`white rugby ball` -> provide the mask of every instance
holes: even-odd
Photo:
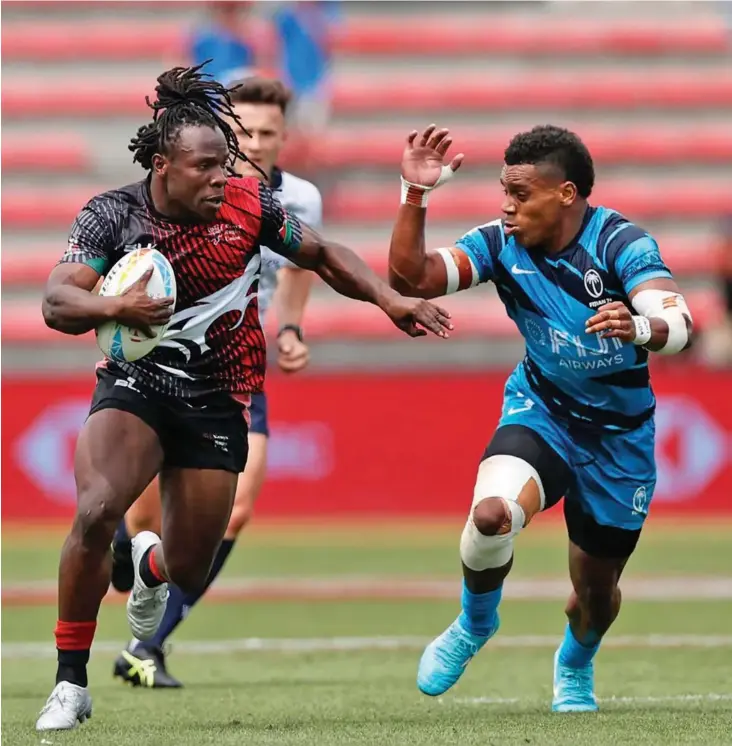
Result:
[[[153,298],[173,297],[173,311],[177,296],[175,276],[171,264],[163,254],[153,247],[136,249],[126,254],[110,269],[98,293],[103,296],[119,296],[140,279],[142,275],[152,267],[153,271],[146,288],[149,296]],[[168,324],[151,326],[155,337],[149,338],[139,331],[111,320],[96,329],[97,343],[104,355],[117,362],[131,362],[142,358],[152,352],[162,339]]]

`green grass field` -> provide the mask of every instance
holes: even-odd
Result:
[[[597,691],[602,703],[600,714],[567,716],[550,714],[552,655],[563,629],[563,586],[554,581],[566,579],[566,541],[561,526],[544,522],[519,538],[513,593],[507,583],[500,634],[473,660],[460,683],[444,697],[429,700],[417,691],[414,678],[422,645],[455,617],[459,590],[457,544],[461,521],[442,526],[420,525],[338,527],[253,525],[240,542],[219,584],[231,592],[199,605],[173,638],[169,669],[186,683],[184,691],[166,692],[129,689],[111,678],[112,661],[128,635],[123,605],[110,596],[104,603],[90,670],[90,687],[94,700],[94,719],[72,733],[35,734],[35,717],[52,687],[55,668],[52,631],[57,613],[47,594],[55,575],[61,535],[57,530],[4,531],[2,551],[3,610],[2,743],[188,746],[203,744],[507,744],[732,744],[732,564],[728,525],[670,526],[651,522],[626,573],[626,604],[597,661]],[[247,580],[275,579],[281,591],[273,598],[236,596]],[[449,593],[386,594],[397,581],[405,588],[420,580],[439,580]],[[326,580],[343,594],[308,598],[308,589]],[[33,586],[44,590],[32,605],[13,595],[12,591]],[[365,578],[373,581],[368,592],[357,591]]]

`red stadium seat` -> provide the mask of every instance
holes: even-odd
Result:
[[[606,110],[634,108],[656,108],[681,109],[692,106],[724,107],[732,105],[732,71],[728,66],[710,67],[702,78],[697,72],[676,69],[655,71],[643,74],[638,71],[579,72],[574,74],[540,72],[507,76],[500,74],[466,75],[456,79],[436,76],[408,77],[398,73],[390,77],[349,75],[337,78],[334,84],[334,108],[337,114],[364,112],[416,112],[458,109],[465,111],[531,111],[537,108]],[[4,82],[2,93],[3,113],[5,117],[41,116],[51,110],[58,116],[150,116],[143,97],[153,94],[154,80],[126,80],[110,88],[103,80],[77,80],[71,88],[60,87],[48,79],[16,79]]]
[[[694,162],[718,163],[732,160],[732,127],[701,124],[694,127],[637,127],[622,131],[581,125],[574,126],[589,146],[597,163],[625,163],[664,164]],[[405,135],[405,130],[381,128],[350,129],[342,127],[331,130],[315,142],[310,156],[324,167],[334,168],[359,167],[395,167],[399,163]],[[41,149],[37,137],[7,136],[2,140],[2,167],[6,172],[23,171],[84,172],[91,166],[91,145],[75,132],[61,132],[45,138]],[[465,151],[470,164],[496,164],[501,162],[504,148],[517,129],[489,127],[482,129],[457,127],[453,131],[455,150]],[[283,163],[293,168],[302,162],[302,149],[294,142],[292,148],[284,152]],[[364,147],[354,148],[353,141],[361,142]]]
[[[644,74],[640,71],[594,71],[569,74],[565,71],[493,76],[487,73],[440,80],[438,76],[412,77],[400,80],[398,74],[386,79],[375,77],[352,77],[335,86],[334,103],[335,111],[362,112],[377,108],[381,111],[435,111],[453,109],[476,111],[519,111],[539,108],[558,109],[593,109],[600,110],[651,107],[676,108],[705,105],[719,107],[732,105],[732,71],[727,67],[708,70],[703,78],[696,71],[664,70]]]
[[[568,55],[693,53],[697,55],[718,53],[726,50],[727,38],[723,23],[717,18],[699,18],[692,24],[675,21],[660,23],[656,19],[610,20],[603,22],[583,22],[546,18],[539,24],[527,24],[523,19],[498,16],[482,19],[462,19],[448,16],[410,19],[410,31],[405,35],[401,21],[391,18],[362,18],[347,21],[333,29],[332,48],[336,54],[405,56],[412,55],[449,56]],[[97,60],[162,59],[169,51],[182,49],[188,27],[169,23],[153,22],[140,25],[121,20],[112,24],[96,22],[81,24],[60,21],[56,23],[37,23],[25,21],[9,21],[3,24],[2,35],[3,56],[7,60],[63,60],[80,59]],[[250,37],[256,46],[273,48],[272,29],[254,20],[250,26]]]
[[[625,163],[664,164],[694,162],[718,163],[732,160],[732,128],[701,124],[694,127],[669,128],[643,127],[622,131],[576,125],[575,129],[579,131],[590,148],[595,162],[612,164]],[[381,128],[349,129],[341,127],[330,131],[315,142],[310,156],[324,167],[336,168],[357,167],[396,167],[401,155],[405,131]],[[76,133],[63,132],[44,139],[41,149],[37,137],[7,136],[2,140],[2,167],[5,171],[84,172],[91,166],[91,145]],[[455,148],[465,152],[470,164],[496,164],[501,162],[504,149],[517,128],[488,128],[481,130],[474,128],[454,129]],[[302,161],[302,149],[295,145],[283,155],[283,163],[290,167],[297,167]],[[363,148],[353,148],[353,141],[362,142]]]
[[[41,140],[37,137],[5,136],[2,140],[2,168],[6,173],[14,171],[69,172],[85,172],[90,166],[89,146],[81,136],[74,132],[57,133],[50,137],[45,137]]]
[[[65,246],[55,246],[26,247],[23,251],[5,249],[2,253],[2,280],[5,287],[39,285],[45,283],[49,273],[60,257]],[[718,260],[714,241],[708,244],[691,247],[688,240],[671,235],[657,234],[656,238],[661,248],[664,259],[674,273],[680,276],[689,276],[714,273],[717,269]],[[387,271],[388,249],[386,243],[380,245],[368,244],[351,246],[380,276],[386,276]]]
[[[429,55],[471,56],[476,55],[591,55],[611,53],[656,54],[666,52],[685,52],[714,53],[726,50],[727,38],[723,22],[719,17],[695,18],[694,24],[676,21],[660,22],[656,19],[604,19],[590,22],[558,17],[552,18],[543,17],[539,23],[527,22],[525,18],[486,15],[481,18],[457,18],[453,16],[410,18],[408,34],[399,18],[361,18],[339,31],[335,42],[337,51],[354,54],[423,55],[427,49]]]
[[[707,181],[696,182],[685,179],[660,183],[623,180],[604,180],[593,193],[593,202],[608,205],[637,221],[661,218],[715,218],[732,210],[732,180],[715,182]],[[368,223],[391,222],[395,216],[397,204],[398,180],[386,186],[363,184],[356,189],[346,184],[338,186],[324,201],[327,218],[333,221],[347,217],[349,222]],[[498,214],[502,197],[497,180],[495,185],[484,181],[479,186],[458,182],[434,193],[430,201],[429,218],[433,221],[469,221],[484,216],[488,219]]]
[[[596,163],[616,164],[621,163],[668,164],[692,162],[705,162],[718,163],[732,160],[732,127],[702,123],[692,126],[632,126],[622,129],[579,123],[575,125],[563,123],[580,134],[590,149]],[[332,129],[313,144],[309,156],[322,166],[332,168],[398,166],[408,130],[383,127],[342,127]],[[458,126],[450,129],[454,141],[453,152],[464,152],[469,164],[497,164],[502,162],[504,149],[519,128],[489,126],[484,128]],[[298,142],[293,142],[291,147],[283,153],[283,162],[293,167],[301,162],[305,156]],[[528,119],[524,127],[533,126]]]
[[[700,182],[684,180],[664,182],[662,190],[656,183],[625,180],[606,180],[597,187],[592,200],[597,204],[606,204],[638,221],[660,218],[715,218],[732,211],[732,185],[730,181],[710,180]],[[16,229],[68,228],[76,215],[88,200],[104,189],[91,187],[71,188],[49,200],[41,190],[18,187],[4,195],[2,203],[2,222],[5,227]],[[398,182],[383,184],[360,184],[357,190],[346,184],[338,186],[324,197],[327,218],[334,222],[357,222],[362,224],[389,223],[394,219],[398,202]],[[477,186],[462,181],[435,193],[430,202],[430,220],[435,221],[474,221],[498,215],[501,197],[498,183],[482,182]]]
[[[403,336],[375,306],[350,300],[314,301],[308,306],[304,322],[310,340],[347,339],[398,339]],[[451,314],[456,328],[451,337],[483,336],[489,338],[518,336],[514,324],[506,315],[500,300],[495,296],[485,296],[476,293],[453,296],[439,301]],[[1,332],[4,344],[57,344],[89,346],[94,345],[94,336],[90,334],[78,336],[62,335],[46,327],[41,316],[40,302],[16,301],[4,301]],[[695,323],[699,329],[723,316],[722,299],[716,294],[705,291],[694,291],[685,295],[694,313]],[[274,331],[274,320],[270,317],[267,327],[270,332]]]

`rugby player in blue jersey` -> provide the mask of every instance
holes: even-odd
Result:
[[[450,179],[463,161],[462,153],[445,163],[451,140],[448,130],[433,127],[409,135],[402,161],[402,198],[391,242],[389,260],[390,284],[402,293],[430,299],[491,281],[526,342],[526,354],[507,380],[501,419],[479,465],[471,509],[459,544],[463,568],[462,611],[455,621],[424,650],[416,681],[422,692],[436,697],[455,685],[470,660],[498,630],[502,587],[513,561],[514,539],[538,513],[562,499],[569,538],[569,569],[573,590],[566,607],[568,624],[554,659],[554,712],[597,711],[592,662],[621,605],[619,578],[637,543],[655,488],[654,429],[655,398],[649,382],[648,353],[677,354],[691,345],[692,316],[652,236],[612,209],[588,204],[596,178],[590,153],[577,135],[555,126],[541,126],[515,136],[505,151],[501,180],[504,191],[503,217],[470,230],[451,247],[426,250],[424,233],[429,193]]]

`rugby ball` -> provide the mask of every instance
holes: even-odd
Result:
[[[136,282],[152,267],[153,272],[146,287],[148,295],[153,298],[173,297],[173,311],[177,297],[175,276],[171,264],[163,254],[152,247],[136,249],[126,254],[110,269],[99,291],[100,296],[118,296],[122,294]],[[152,326],[155,337],[147,338],[143,333],[112,320],[97,328],[96,332],[97,344],[106,357],[119,362],[131,362],[142,358],[154,350],[162,339],[168,324]]]

